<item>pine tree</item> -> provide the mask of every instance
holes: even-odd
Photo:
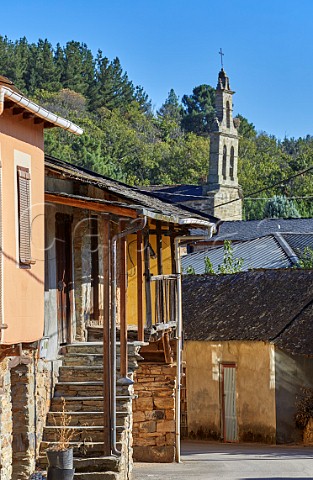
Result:
[[[182,125],[185,131],[189,132],[193,132],[199,135],[208,135],[212,126],[215,116],[215,110],[214,106],[215,98],[215,91],[211,86],[203,84],[194,88],[192,95],[183,95],[182,101],[184,108],[184,113],[182,121]]]

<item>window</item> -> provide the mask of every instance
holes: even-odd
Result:
[[[30,213],[30,176],[29,169],[18,165],[17,170],[18,203],[18,215],[19,237],[19,261],[21,266],[25,265],[30,266],[31,262],[31,236]]]
[[[234,148],[232,145],[230,153],[230,169],[229,171],[230,175],[230,179],[233,180],[234,180]]]
[[[224,145],[223,150],[223,156],[222,171],[222,175],[224,180],[226,180],[226,174],[227,166],[226,168],[227,162],[227,149],[226,145]]]
[[[228,100],[226,103],[226,124],[227,128],[230,128],[231,123],[230,120],[230,105]]]

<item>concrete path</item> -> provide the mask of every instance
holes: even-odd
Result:
[[[136,463],[134,470],[134,480],[210,480],[214,479],[237,480],[253,479],[258,480],[265,479],[286,480],[295,478],[303,480],[313,479],[313,448],[296,446],[277,446],[225,444],[198,442],[182,443],[182,464],[152,464]]]

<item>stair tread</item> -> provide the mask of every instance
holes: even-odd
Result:
[[[103,381],[84,381],[80,382],[68,381],[58,381],[56,385],[56,386],[59,385],[103,385]]]
[[[62,367],[61,368],[82,370],[103,370],[103,365],[62,365]]]
[[[95,429],[99,429],[103,430],[104,429],[103,425],[64,425],[66,426],[60,425],[47,425],[43,428],[51,430],[54,429],[78,429],[82,430]]]
[[[102,396],[74,396],[70,397],[68,396],[66,397],[67,401],[71,401],[75,400],[79,401],[96,400],[102,400],[105,398]],[[53,397],[53,400],[61,400],[61,397]]]

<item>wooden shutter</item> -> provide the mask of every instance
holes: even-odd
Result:
[[[17,166],[18,188],[18,209],[19,231],[19,256],[20,264],[25,265],[31,265],[31,236],[30,213],[30,176],[29,169],[23,167]]]

